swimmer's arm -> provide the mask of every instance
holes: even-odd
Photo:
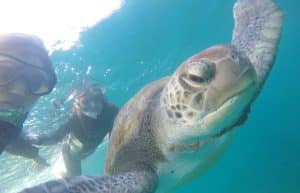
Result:
[[[34,160],[37,163],[45,166],[49,166],[49,165],[44,158],[42,158],[39,154],[39,148],[38,148],[34,146],[28,141],[24,135],[20,135],[20,136],[7,146],[4,151],[9,154],[20,156],[30,159]]]
[[[37,136],[32,140],[30,141],[34,144],[39,145],[52,145],[56,144],[61,141],[62,141],[65,136],[70,132],[70,128],[72,128],[72,121],[71,119],[66,122],[66,123],[62,125],[57,129],[49,133],[44,133]]]

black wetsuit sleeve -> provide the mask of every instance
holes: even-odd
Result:
[[[0,155],[6,146],[12,141],[21,133],[22,127],[17,127],[5,121],[0,120]]]
[[[39,145],[51,145],[55,144],[59,142],[70,132],[72,121],[72,119],[69,119],[66,123],[62,125],[57,129],[49,133],[40,134],[40,135],[36,137],[36,138],[32,143]]]
[[[109,114],[109,118],[110,122],[109,123],[106,127],[107,127],[107,134],[111,135],[110,134],[113,127],[113,124],[117,114],[118,114],[119,110],[119,109],[116,105],[112,103],[108,103],[107,106]]]
[[[107,102],[105,107],[103,115],[95,122],[94,123],[92,127],[93,127],[97,128],[95,133],[87,135],[94,135],[89,137],[88,141],[84,142],[84,148],[83,152],[90,152],[94,150],[103,140],[104,138],[107,134],[110,135],[113,125],[114,120],[119,110],[117,106],[112,103]],[[88,129],[86,128],[81,128],[84,129]],[[91,129],[90,127],[88,130]]]
[[[29,141],[25,139],[24,135],[20,135],[19,137],[14,140],[5,148],[5,152],[9,153],[10,154],[21,156],[31,159],[34,159],[39,156],[38,154],[39,150],[38,148],[32,145]]]
[[[112,103],[108,103],[107,106],[110,112],[111,112],[111,116],[114,117],[116,116],[119,111],[119,109],[116,105]]]

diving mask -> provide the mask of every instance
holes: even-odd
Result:
[[[24,80],[25,83],[32,95],[40,96],[45,95],[51,92],[54,87],[56,83],[56,76],[54,72],[50,69],[45,69],[41,67],[28,63],[18,58],[8,54],[0,52],[0,68],[1,66],[0,75],[0,86],[4,86],[8,85],[13,82],[20,79]]]
[[[88,117],[95,119],[97,119],[100,115],[103,109],[103,105],[104,97],[101,89],[91,88],[93,89],[88,89],[81,94],[76,97],[74,103],[74,107],[78,110],[83,114]]]

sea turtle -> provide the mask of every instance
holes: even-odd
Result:
[[[230,140],[233,132],[229,132],[236,126],[243,123],[246,119],[251,104],[259,92],[274,62],[282,25],[283,14],[271,0],[238,0],[234,7],[235,26],[231,45],[217,45],[207,49],[189,58],[179,66],[173,75],[156,81],[146,86],[122,108],[116,120],[110,139],[105,169],[106,177],[92,177],[84,176],[67,178],[63,180],[54,180],[24,191],[21,193],[48,192],[56,193],[69,192],[78,193],[113,192],[143,193],[158,192],[168,192],[198,176],[216,160],[221,154]]]

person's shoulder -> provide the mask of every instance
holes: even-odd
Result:
[[[108,101],[106,103],[106,107],[104,111],[104,113],[110,115],[114,117],[118,113],[119,109],[116,105]]]
[[[62,123],[62,127],[69,127],[67,128],[71,129],[75,126],[78,125],[79,121],[79,119],[78,115],[74,112],[71,111],[70,114],[69,113],[64,123],[63,125]]]

